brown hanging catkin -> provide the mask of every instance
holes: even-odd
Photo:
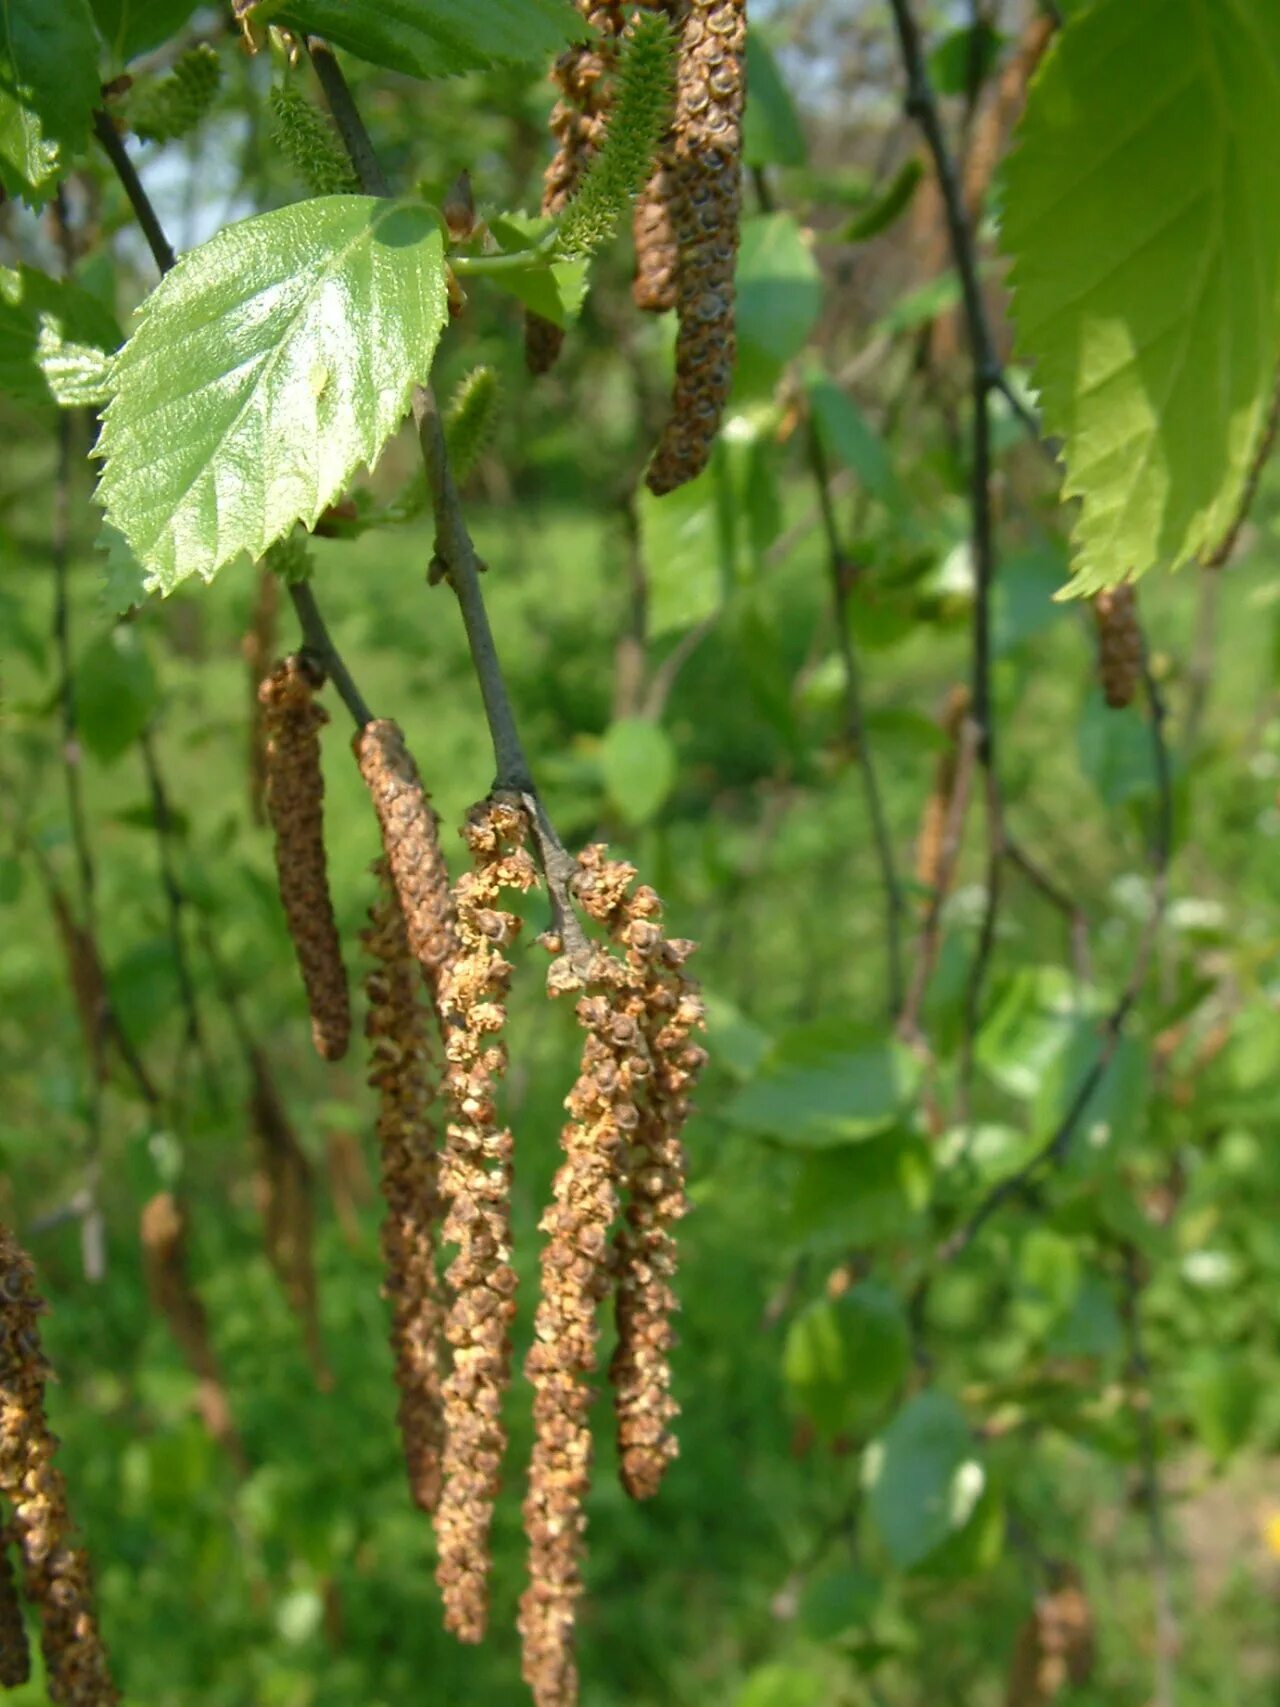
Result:
[[[436,1133],[431,1120],[430,1046],[418,972],[400,903],[386,860],[374,866],[381,890],[362,940],[376,964],[365,979],[371,1084],[378,1092],[377,1127],[386,1213],[381,1231],[385,1294],[391,1303],[391,1344],[400,1399],[398,1417],[411,1492],[421,1510],[434,1511],[439,1500],[444,1429],[441,1391],[444,1307],[435,1254],[435,1233],[443,1218]]]
[[[443,972],[459,950],[448,870],[439,841],[439,823],[399,726],[391,720],[374,720],[354,737],[353,747],[379,821],[384,849],[405,921],[410,947],[421,965],[438,1010]]]
[[[616,62],[616,41],[626,20],[622,0],[574,0],[578,11],[597,36],[562,53],[553,69],[552,78],[561,93],[550,114],[549,126],[557,147],[545,174],[541,210],[545,216],[558,216],[578,188],[592,155],[605,133],[608,101],[607,75]],[[564,341],[563,329],[532,311],[526,315],[525,336],[526,365],[533,374],[542,375],[554,365]]]
[[[1143,658],[1143,639],[1137,611],[1136,593],[1132,583],[1124,583],[1116,588],[1096,594],[1092,602],[1098,637],[1100,679],[1107,705],[1113,709],[1123,709],[1133,702],[1141,675]]]
[[[64,1479],[52,1461],[57,1444],[47,1425],[43,1392],[50,1372],[41,1347],[37,1325],[43,1305],[35,1293],[32,1263],[7,1229],[0,1226],[0,1490],[13,1509],[11,1533],[22,1556],[25,1596],[38,1612],[49,1699],[60,1707],[110,1707],[119,1700],[93,1609],[88,1563],[84,1551],[74,1542]]]
[[[527,891],[537,885],[537,870],[525,845],[528,823],[519,803],[496,797],[470,810],[463,832],[475,866],[459,880],[455,894],[459,951],[442,980],[448,1116],[439,1183],[448,1208],[442,1238],[459,1248],[446,1276],[452,1297],[445,1330],[454,1363],[443,1389],[446,1438],[441,1496],[435,1514],[438,1555],[437,1578],[444,1599],[446,1626],[465,1642],[482,1640],[488,1612],[489,1533],[506,1440],[501,1408],[509,1381],[516,1278],[511,1262],[510,1195],[513,1139],[495,1108],[496,1085],[507,1064],[501,1037],[511,965],[503,956],[521,927],[519,917],[497,906],[504,887]]]
[[[664,154],[637,200],[633,212],[633,231],[635,254],[635,273],[631,293],[636,306],[644,312],[661,313],[675,308],[677,300],[677,274],[679,250],[674,221],[672,174]]]
[[[266,741],[266,806],[274,834],[274,849],[280,894],[310,1006],[314,1047],[324,1060],[335,1061],[345,1055],[350,1035],[350,1008],[346,973],[329,889],[323,834],[323,779],[320,760],[319,732],[329,718],[314,696],[324,679],[302,655],[291,656],[278,665],[259,687]]]
[[[30,1674],[30,1656],[26,1628],[13,1565],[9,1549],[13,1531],[8,1527],[0,1535],[0,1688],[15,1689],[28,1681]]]
[[[589,1381],[597,1365],[598,1309],[611,1284],[609,1241],[628,1144],[640,1121],[636,1101],[650,1070],[643,1034],[629,1003],[624,968],[601,948],[583,974],[564,956],[552,964],[547,983],[551,995],[580,992],[576,1012],[585,1034],[580,1074],[565,1103],[570,1116],[560,1135],[564,1159],[555,1177],[552,1203],[539,1224],[546,1238],[541,1259],[541,1292],[525,1371],[534,1389],[534,1443],[523,1515],[529,1544],[529,1582],[519,1605],[523,1674],[539,1707],[569,1707],[579,1699],[573,1640],[577,1604],[583,1591],[584,1511],[592,1453],[589,1413],[593,1393]]]
[[[679,1410],[670,1393],[669,1352],[675,1340],[670,1321],[679,1304],[671,1284],[677,1261],[673,1227],[685,1212],[683,1132],[693,1085],[707,1058],[704,1050],[689,1041],[691,1032],[706,1022],[697,986],[682,969],[694,944],[663,935],[661,901],[648,885],[634,888],[635,868],[607,858],[606,848],[596,844],[583,851],[576,891],[585,912],[607,928],[624,952],[628,986],[643,1034],[651,1069],[639,1105],[639,1120],[630,1137],[624,1181],[625,1217],[613,1243],[618,1339],[610,1370],[617,1424],[620,1478],[631,1498],[652,1498],[679,1447],[669,1427]]]
[[[676,380],[671,413],[648,471],[647,484],[655,494],[664,494],[695,478],[707,465],[731,387],[735,356],[734,275],[739,239],[742,125],[745,85],[746,0],[688,0],[680,35],[676,101],[669,156],[674,226],[678,243]]]

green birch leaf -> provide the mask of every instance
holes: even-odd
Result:
[[[138,326],[113,366],[113,388],[96,454],[105,459],[98,492],[107,518],[136,557],[151,587],[167,592],[193,574],[208,579],[243,550],[257,558],[299,520],[311,527],[361,464],[371,464],[408,409],[413,385],[426,380],[447,314],[442,234],[436,216],[424,206],[359,196],[315,198],[232,226],[183,258],[142,307]]]
[[[87,0],[0,0],[0,183],[7,192],[37,206],[46,201],[69,161],[88,147],[91,113],[99,98],[97,35]]]
[[[30,405],[94,406],[106,398],[110,356],[121,341],[121,331],[109,311],[90,293],[31,268],[0,268],[0,391]]]
[[[321,36],[367,61],[424,79],[444,77],[499,64],[516,65],[550,60],[569,42],[587,35],[581,18],[567,0],[293,0],[272,21]]]
[[[1073,538],[1076,593],[1094,591],[1164,561],[1174,567],[1212,550],[1230,528],[1260,436],[1280,350],[1280,175],[1270,169],[1280,97],[1280,9],[1251,0],[1100,0],[1069,24],[1033,86],[1006,180],[1004,245],[1013,259],[1014,312],[1022,354],[1034,362],[1046,431],[1065,441],[1065,496],[1081,499]]]

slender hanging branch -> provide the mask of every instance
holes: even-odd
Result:
[[[436,524],[435,554],[429,578],[447,580],[457,598],[490,733],[496,769],[495,791],[518,794],[527,808],[553,907],[553,929],[561,936],[567,952],[575,959],[588,954],[587,941],[572,906],[571,888],[578,866],[559,838],[541,802],[522,743],[479,580],[482,567],[468,528],[448,459],[438,404],[430,386],[416,386],[413,397],[413,412]],[[363,189],[368,194],[382,196],[392,193],[342,70],[329,45],[318,38],[308,38],[308,50],[336,126]]]

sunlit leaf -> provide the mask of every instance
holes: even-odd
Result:
[[[371,464],[407,411],[414,382],[426,380],[447,314],[441,229],[428,208],[358,196],[314,198],[227,228],[182,259],[143,306],[139,325],[115,363],[112,394],[97,452],[106,460],[98,491],[109,522],[123,536],[153,585],[167,592],[193,574],[207,579],[243,550],[256,557],[300,520],[309,527],[340,494],[359,464]]]
[[[584,34],[582,21],[566,0],[292,0],[275,19],[304,32],[319,35],[358,56],[390,69],[422,78],[450,76],[496,64],[516,65],[549,61],[572,40]]]
[[[1280,91],[1280,10],[1251,0],[1101,0],[1069,24],[1034,84],[1007,173],[1003,241],[1010,256],[1019,348],[1033,363],[1046,430],[1065,440],[1065,496],[1081,499],[1073,539],[1077,591],[1109,586],[1163,561],[1175,566],[1209,550],[1224,536],[1237,509],[1270,398],[1280,346],[1280,176],[1256,164],[1271,157]]]

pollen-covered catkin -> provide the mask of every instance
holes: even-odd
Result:
[[[610,1370],[617,1426],[620,1478],[630,1497],[652,1498],[679,1447],[670,1427],[679,1409],[670,1392],[669,1352],[675,1342],[671,1319],[679,1305],[672,1284],[676,1264],[675,1225],[686,1211],[683,1134],[693,1087],[707,1057],[704,1050],[690,1041],[691,1033],[704,1025],[704,1008],[695,983],[683,969],[695,944],[664,935],[660,899],[648,885],[634,886],[635,868],[608,858],[605,848],[596,844],[582,853],[576,893],[586,913],[607,928],[624,953],[627,980],[652,1069],[639,1104],[639,1121],[630,1136],[624,1178],[625,1214],[613,1244],[618,1339]]]
[[[541,209],[543,215],[554,217],[561,213],[579,185],[594,151],[603,138],[607,119],[607,77],[616,61],[616,41],[626,20],[622,0],[574,0],[578,11],[596,35],[589,41],[571,47],[557,60],[551,76],[560,93],[548,123],[557,147],[545,173]],[[545,373],[554,365],[564,341],[563,329],[532,311],[526,317],[526,363],[533,374]]]
[[[635,274],[631,290],[635,305],[644,312],[661,313],[676,307],[679,251],[673,215],[673,192],[670,169],[666,161],[660,161],[636,202],[633,215],[633,234],[635,254]]]
[[[646,477],[649,489],[664,494],[695,478],[707,464],[730,391],[736,351],[734,281],[741,206],[742,117],[745,94],[746,0],[688,0],[681,28],[675,112],[668,158],[678,250],[676,379],[671,413]]]
[[[0,1688],[15,1689],[28,1681],[30,1674],[30,1657],[26,1628],[19,1596],[17,1582],[9,1549],[10,1531],[6,1528],[0,1535]]]
[[[452,1351],[452,1369],[444,1384],[445,1442],[442,1490],[435,1517],[438,1554],[437,1579],[443,1594],[446,1626],[462,1640],[476,1643],[483,1638],[488,1608],[489,1534],[506,1440],[501,1408],[509,1381],[516,1278],[511,1262],[510,1197],[513,1140],[510,1130],[500,1121],[494,1097],[507,1059],[501,1036],[512,966],[503,955],[520,929],[520,918],[498,906],[504,887],[526,892],[537,884],[537,870],[526,847],[528,821],[519,802],[498,796],[470,810],[463,832],[474,863],[455,888],[459,952],[446,968],[440,997],[445,1039],[445,1087],[448,1116],[439,1182],[448,1209],[442,1238],[458,1248],[447,1275],[451,1298],[445,1334]]]
[[[323,781],[318,733],[328,720],[327,713],[316,702],[314,694],[323,681],[304,658],[295,654],[278,665],[259,687],[266,739],[266,806],[274,834],[275,859],[281,897],[308,998],[314,1046],[323,1059],[334,1062],[346,1053],[350,1032],[350,1010],[347,980],[329,888],[323,834]]]
[[[120,1699],[113,1682],[92,1603],[87,1555],[74,1541],[63,1476],[52,1462],[56,1446],[45,1417],[44,1390],[50,1371],[40,1344],[36,1321],[44,1305],[35,1293],[32,1263],[7,1229],[0,1227],[0,1491],[14,1511],[11,1533],[21,1555],[26,1598],[38,1611],[49,1699],[59,1707],[110,1707]]]
[[[354,738],[353,747],[379,821],[383,845],[404,918],[411,950],[420,964],[439,1009],[441,981],[458,948],[454,901],[449,884],[449,874],[439,840],[439,822],[398,724],[382,719],[370,722]]]
[[[552,1202],[539,1224],[545,1238],[541,1261],[541,1290],[532,1345],[524,1367],[534,1390],[534,1443],[523,1515],[529,1544],[529,1580],[519,1608],[523,1674],[539,1707],[572,1707],[579,1695],[573,1644],[576,1608],[583,1591],[581,1572],[592,1447],[588,1413],[593,1395],[590,1378],[597,1366],[598,1310],[611,1285],[609,1236],[618,1208],[618,1189],[630,1143],[642,1120],[636,1104],[651,1073],[648,1052],[622,962],[602,948],[582,971],[563,955],[550,968],[547,987],[553,996],[579,992],[576,1013],[585,1033],[580,1074],[565,1103],[570,1116],[560,1135],[564,1158],[555,1177]]]
[[[1098,593],[1092,601],[1098,636],[1100,678],[1106,702],[1112,709],[1122,709],[1132,704],[1141,675],[1143,656],[1143,640],[1137,610],[1135,589],[1131,583],[1125,583],[1115,588]]]
[[[378,1092],[377,1128],[381,1160],[381,1184],[387,1212],[381,1230],[385,1293],[391,1304],[391,1344],[400,1399],[398,1417],[411,1492],[420,1509],[433,1512],[439,1500],[444,1429],[441,1393],[444,1305],[435,1252],[436,1232],[443,1218],[436,1133],[430,1116],[433,1100],[427,1015],[420,996],[421,984],[400,903],[385,859],[374,865],[381,890],[362,940],[376,964],[366,977],[371,1084]]]

